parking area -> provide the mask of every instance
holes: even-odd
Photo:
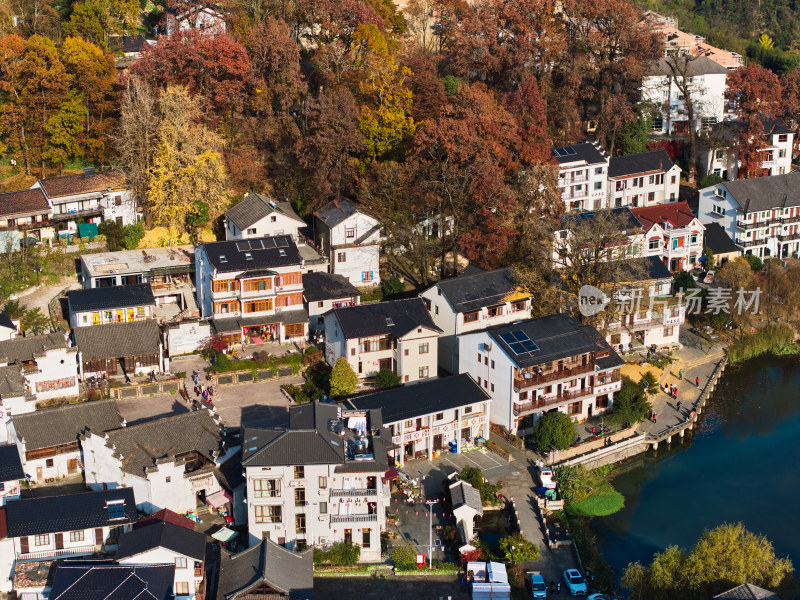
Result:
[[[425,476],[423,482],[426,495],[431,494],[435,495],[441,493],[441,480],[454,471],[460,472],[465,466],[473,466],[481,469],[487,479],[493,482],[502,481],[503,477],[514,473],[519,469],[513,462],[509,462],[484,449],[461,454],[444,453],[432,461],[424,460],[407,461],[402,469],[412,477]]]
[[[450,598],[452,600],[468,600],[471,596],[467,586],[459,582],[456,576],[400,576],[383,579],[375,578],[334,578],[314,577],[314,599],[319,600],[340,600],[344,598],[357,598],[361,600],[419,600],[428,599],[437,600]]]
[[[213,401],[216,411],[224,425],[228,427],[248,426],[253,427],[273,427],[288,424],[288,401],[281,392],[280,385],[302,383],[302,377],[292,377],[249,384],[218,386]],[[189,404],[178,395],[165,395],[120,399],[117,404],[121,414],[129,425],[189,411]]]

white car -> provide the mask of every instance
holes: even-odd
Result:
[[[568,593],[572,596],[585,596],[588,594],[588,590],[586,582],[580,572],[576,569],[568,569],[563,572],[563,576]]]
[[[552,467],[546,466],[540,466],[540,477],[543,487],[551,489],[556,488],[556,482],[554,476],[554,472]]]

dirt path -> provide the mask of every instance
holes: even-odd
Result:
[[[19,302],[27,308],[32,309],[37,307],[41,309],[42,313],[49,316],[48,307],[50,301],[66,288],[75,289],[79,289],[80,285],[74,275],[60,278],[59,283],[43,286],[29,294],[19,298]]]

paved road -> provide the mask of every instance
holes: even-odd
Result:
[[[385,579],[338,577],[332,578],[314,577],[314,597],[318,600],[339,600],[343,598],[357,598],[361,600],[413,600],[449,598],[453,600],[467,600],[471,597],[467,586],[459,583],[456,576],[446,575],[447,576],[405,577],[390,577]]]

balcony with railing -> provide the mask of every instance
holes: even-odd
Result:
[[[800,232],[795,232],[793,233],[777,235],[780,242],[788,242],[793,241],[800,240]]]
[[[513,411],[515,416],[541,408],[543,408],[567,402],[594,395],[594,388],[588,387],[589,388],[565,392],[547,397],[541,397],[534,400],[520,401],[515,401]]]
[[[792,216],[783,216],[781,217],[779,222],[782,224],[787,224],[800,223],[800,215],[796,215]]]
[[[349,497],[372,496],[377,496],[377,489],[373,488],[363,488],[359,489],[330,489],[330,497]]]
[[[745,240],[737,237],[736,244],[744,248],[756,247],[766,245],[767,241],[767,238],[763,238],[754,240]]]
[[[736,221],[737,228],[745,230],[750,230],[754,229],[761,228],[768,226],[770,222],[769,220],[761,220],[752,222],[740,221]]]
[[[378,519],[377,514],[351,514],[347,515],[331,515],[331,524],[346,523],[376,523]]]
[[[585,365],[581,365],[571,368],[565,368],[547,373],[527,373],[521,377],[518,371],[514,378],[514,386],[516,390],[523,389],[554,381],[565,379],[569,379],[581,374],[593,372],[595,364],[594,361],[590,361]]]
[[[81,546],[59,549],[55,549],[22,553],[15,553],[16,560],[42,560],[51,559],[74,556],[84,556],[93,554],[98,551],[99,547],[94,545]]]
[[[103,206],[99,204],[80,209],[66,209],[62,212],[54,212],[50,217],[50,221],[57,221],[73,219],[80,217],[99,214],[103,213]]]

